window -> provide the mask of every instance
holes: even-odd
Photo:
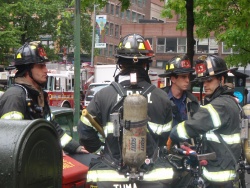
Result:
[[[114,24],[112,23],[110,23],[110,33],[109,33],[111,37],[114,33],[114,30],[113,32],[114,28]]]
[[[106,48],[108,47],[104,48],[104,55],[107,56],[108,56],[108,48]]]
[[[162,61],[157,61],[156,63],[156,67],[159,68],[165,68],[163,67],[164,63],[163,61]]]
[[[199,39],[197,42],[197,53],[208,53],[208,39]]]
[[[106,13],[109,13],[109,8],[110,4],[108,2],[106,5]]]
[[[225,42],[223,42],[222,45],[222,53],[225,54],[229,54],[233,53],[233,49],[231,48],[229,48],[227,47]]]
[[[120,14],[120,6],[116,5],[116,14],[115,14],[118,18]]]
[[[138,0],[138,5],[139,7],[143,7],[144,3],[144,0]]]
[[[178,51],[176,52],[181,53],[186,53],[186,38],[178,38],[178,49],[177,47]]]
[[[166,45],[165,52],[170,53],[177,52],[177,38],[166,38]]]
[[[115,25],[115,37],[119,38],[119,25]]]
[[[144,19],[144,15],[140,14],[137,15],[138,19],[138,20],[143,19]]]
[[[106,22],[105,29],[105,34],[108,35],[109,35],[109,22]]]
[[[120,16],[123,20],[125,17],[125,12],[123,10],[120,14]]]
[[[110,14],[114,15],[114,4],[109,5],[111,6],[110,13]]]
[[[109,56],[113,56],[113,45],[109,45]]]
[[[164,53],[165,43],[165,38],[158,38],[157,41],[157,47],[156,52],[159,53]]]
[[[126,10],[126,16],[127,20],[130,20],[130,10]]]
[[[209,39],[209,53],[213,53],[211,54],[215,53],[218,53],[218,45],[215,39]]]
[[[137,13],[136,12],[132,12],[132,22],[136,23],[137,21]]]
[[[60,90],[61,89],[60,86],[60,78],[56,77],[55,78],[55,84],[54,82],[55,85],[54,86],[55,90]]]

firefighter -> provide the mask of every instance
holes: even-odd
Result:
[[[160,74],[159,77],[170,77],[171,82],[171,86],[167,86],[163,88],[162,89],[166,92],[167,92],[170,99],[173,103],[174,104],[172,109],[173,113],[173,126],[183,121],[188,119],[188,117],[193,116],[193,114],[197,111],[199,107],[199,103],[197,99],[188,89],[190,85],[190,78],[191,74],[195,71],[191,66],[191,62],[190,61],[186,55],[179,55],[169,60],[166,66],[166,69],[164,74]]]
[[[168,95],[168,96],[172,102],[173,122],[173,126],[175,126],[179,123],[192,117],[199,107],[199,103],[197,97],[194,96],[188,89],[190,85],[190,79],[191,75],[195,70],[191,67],[191,63],[187,55],[178,55],[169,60],[166,65],[164,74],[160,74],[159,77],[169,77],[172,85],[162,88]],[[190,174],[186,172],[176,171],[174,180],[172,184],[175,187],[181,188],[186,186],[186,182],[188,182],[190,178]],[[193,145],[198,144],[199,138],[193,138],[188,140],[189,143]]]
[[[105,135],[105,143],[99,135],[96,129],[85,116],[81,116],[78,126],[78,131],[80,139],[80,143],[90,152],[96,152],[102,145],[101,159],[93,161],[88,172],[87,181],[90,185],[96,183],[99,188],[109,187],[130,187],[145,188],[150,187],[167,188],[172,180],[173,174],[173,170],[171,166],[166,160],[163,155],[159,157],[158,152],[158,147],[163,146],[168,137],[171,128],[172,118],[171,104],[165,92],[151,84],[148,74],[149,65],[152,61],[153,53],[149,42],[140,35],[136,34],[130,34],[121,39],[115,55],[117,59],[117,64],[121,69],[119,73],[115,78],[115,83],[119,83],[121,87],[117,90],[114,86],[114,82],[110,85],[97,92],[87,108],[88,113],[99,122]],[[145,163],[140,168],[145,173],[142,179],[133,181],[126,177],[126,166],[122,161],[122,130],[120,130],[121,137],[115,137],[115,129],[110,116],[122,97],[118,90],[125,90],[123,91],[128,95],[138,89],[148,90],[147,96],[148,108],[146,112],[148,116],[147,133],[147,145]],[[137,86],[132,85],[131,78],[136,72]]]
[[[32,42],[27,42],[16,51],[14,65],[17,70],[15,77],[15,84],[6,91],[3,95],[0,100],[0,115],[1,119],[31,120],[39,118],[44,118],[51,121],[55,127],[58,132],[63,150],[69,153],[82,153],[87,152],[83,146],[78,143],[70,136],[63,131],[59,124],[58,124],[52,120],[50,112],[50,108],[47,100],[48,96],[46,92],[41,88],[46,84],[47,80],[47,75],[48,71],[45,63],[49,61],[47,57],[46,53],[40,42],[36,41]]]
[[[207,153],[216,152],[216,160],[208,160],[208,164],[203,167],[203,176],[206,181],[206,187],[212,188],[223,187],[232,188],[237,174],[236,170],[237,162],[241,154],[240,133],[240,122],[239,118],[240,110],[237,99],[233,95],[233,89],[228,87],[226,83],[227,72],[231,70],[227,68],[226,63],[221,57],[214,55],[203,55],[205,56],[200,56],[196,62],[195,68],[196,74],[196,80],[203,83],[204,92],[205,92],[204,106],[201,106],[191,119],[181,122],[171,130],[170,137],[167,143],[168,150],[171,148],[171,142],[173,143],[201,135],[202,135],[202,147],[201,149],[202,153]]]

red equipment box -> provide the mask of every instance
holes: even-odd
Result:
[[[86,183],[86,178],[88,170],[88,167],[72,158],[66,155],[63,155],[63,173],[62,188],[84,188]]]

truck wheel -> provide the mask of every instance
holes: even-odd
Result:
[[[64,103],[62,106],[62,107],[71,108],[70,104],[68,103]]]

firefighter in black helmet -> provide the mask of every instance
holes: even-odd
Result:
[[[205,105],[200,107],[199,109],[191,119],[184,121],[180,123],[172,129],[168,143],[168,149],[172,148],[171,147],[170,143],[173,142],[183,141],[190,138],[202,135],[202,152],[207,153],[216,152],[216,160],[209,160],[207,165],[203,166],[202,173],[206,183],[206,187],[213,188],[222,187],[233,188],[234,181],[236,180],[236,170],[237,162],[240,156],[241,152],[240,127],[240,121],[239,117],[240,111],[238,101],[233,94],[234,93],[233,89],[226,84],[227,74],[232,69],[228,69],[225,61],[221,57],[214,55],[205,55],[199,57],[195,66],[196,76],[195,80],[203,83],[203,87],[205,94]]]
[[[53,121],[50,114],[50,108],[47,100],[48,94],[42,89],[47,80],[47,75],[48,71],[46,67],[46,64],[49,60],[40,42],[36,41],[32,42],[28,42],[18,49],[15,55],[15,60],[14,65],[17,70],[15,77],[15,84],[6,91],[3,95],[0,100],[0,115],[1,119],[18,119],[31,120],[39,118],[44,118],[51,121],[57,130],[58,132],[63,150],[69,153],[80,153],[87,152],[84,147],[71,138],[72,137],[65,133],[60,126],[60,125]]]
[[[87,108],[88,113],[99,122],[105,135],[105,140],[98,136],[98,132],[86,117],[82,115],[78,125],[78,131],[80,139],[80,143],[90,152],[95,152],[102,146],[101,158],[92,162],[87,177],[87,181],[90,185],[95,184],[99,187],[122,187],[126,186],[139,188],[156,187],[160,188],[167,187],[172,180],[173,174],[173,170],[171,166],[166,160],[162,154],[159,158],[158,152],[160,146],[164,146],[171,129],[172,119],[171,103],[165,92],[151,84],[148,74],[149,64],[152,60],[154,54],[149,42],[140,35],[136,34],[130,34],[121,39],[115,55],[117,59],[117,64],[121,69],[119,73],[115,78],[115,82],[112,83],[98,92],[91,101]],[[114,127],[115,122],[120,122],[115,120],[123,105],[122,101],[126,96],[135,92],[142,93],[147,97],[148,105],[147,115],[149,119],[147,126],[147,144],[145,163],[140,167],[140,171],[144,178],[136,178],[137,173],[132,181],[130,178],[129,167],[123,163],[122,152],[122,140],[123,132],[120,125],[120,129],[117,134]],[[116,136],[119,132],[121,137]]]
[[[199,103],[196,97],[188,90],[190,86],[190,79],[191,75],[195,70],[191,67],[191,63],[187,56],[188,55],[178,55],[171,59],[167,62],[164,74],[160,74],[159,77],[169,77],[172,85],[161,88],[166,92],[167,92],[170,99],[173,103],[173,109],[172,107],[173,115],[173,126],[187,119],[192,116],[197,111],[199,107]]]

